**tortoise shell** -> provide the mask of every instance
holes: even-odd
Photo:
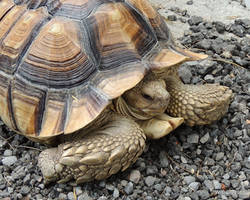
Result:
[[[147,71],[156,68],[162,68],[164,61],[166,66],[171,53],[168,49],[172,44],[168,29],[164,21],[146,0],[18,0],[0,0],[0,115],[5,124],[15,131],[30,137],[49,137],[54,135],[71,133],[85,126],[98,116],[112,100],[137,84],[144,76]],[[163,40],[165,47],[160,47]]]

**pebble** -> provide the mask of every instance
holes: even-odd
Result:
[[[239,198],[243,199],[247,199],[250,198],[250,190],[246,191],[248,190],[242,190],[241,192],[240,190],[238,194]]]
[[[185,183],[189,185],[190,183],[195,182],[195,177],[191,176],[185,176],[183,180],[184,180]]]
[[[194,25],[198,25],[199,24],[203,21],[202,17],[198,16],[192,16],[188,21],[188,22],[190,26]]]
[[[3,155],[7,157],[10,156],[12,156],[12,150],[6,149],[8,150],[5,150]]]
[[[209,133],[207,133],[202,137],[201,136],[200,141],[203,145],[204,144],[207,142],[209,142],[207,141],[211,138],[210,137]]]
[[[221,183],[217,180],[213,180],[214,189],[216,190],[220,190],[221,188]]]
[[[210,196],[208,191],[206,190],[198,190],[197,193],[201,200],[202,199],[207,200],[209,197]]]
[[[156,178],[152,176],[148,176],[145,178],[145,182],[147,186],[151,186],[154,185]]]
[[[214,189],[214,186],[212,181],[208,180],[204,180],[204,184],[206,187],[207,188],[208,188],[211,193]]]
[[[222,159],[223,159],[224,155],[224,152],[220,152],[216,154],[215,160],[218,161]]]
[[[129,175],[128,179],[133,182],[137,184],[140,180],[141,176],[141,174],[139,170],[132,170]]]
[[[9,157],[4,157],[2,160],[3,165],[11,166],[12,165],[17,162],[17,157],[15,156],[7,156]]]
[[[188,135],[187,140],[188,143],[194,144],[198,144],[199,140],[199,135],[195,134],[190,134],[192,135]]]
[[[114,198],[118,198],[119,196],[119,191],[116,187],[113,192],[113,196]]]
[[[128,195],[133,193],[134,186],[132,182],[129,182],[124,189],[125,193],[128,194]]]
[[[22,186],[20,191],[21,193],[21,194],[25,195],[29,194],[29,193],[31,189],[29,186]]]
[[[200,183],[198,182],[193,182],[189,184],[189,188],[193,191],[197,191],[199,189],[200,185]]]

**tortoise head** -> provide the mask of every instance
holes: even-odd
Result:
[[[144,78],[138,85],[124,93],[123,96],[125,102],[129,109],[131,114],[135,117],[140,119],[151,118],[159,114],[164,113],[169,103],[170,97],[170,96],[166,89],[166,85],[164,80],[162,79],[158,79],[154,77],[150,76],[150,78]]]

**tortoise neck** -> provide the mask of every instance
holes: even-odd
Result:
[[[152,118],[153,116],[149,114],[135,108],[131,106],[129,106],[123,98],[122,96],[121,96],[116,99],[115,99],[113,104],[114,106],[114,110],[118,113],[122,115],[130,117],[134,119],[135,120],[147,120]]]

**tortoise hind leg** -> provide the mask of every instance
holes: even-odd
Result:
[[[165,78],[167,89],[171,96],[169,105],[166,111],[172,116],[179,117],[183,117],[186,124],[191,126],[196,125],[202,125],[209,124],[219,119],[227,112],[232,96],[232,91],[227,87],[214,84],[196,85],[191,85],[183,84],[179,79],[172,77]]]
[[[79,140],[70,141],[60,145],[56,148],[48,149],[44,151],[39,155],[39,159],[38,161],[46,183],[53,181],[57,181],[60,183],[66,182],[72,179],[75,179],[77,183],[87,182],[96,179],[98,180],[106,178],[114,174],[120,170],[124,170],[137,160],[138,156],[142,154],[145,144],[145,136],[141,128],[133,120],[117,115],[112,118],[108,124],[97,130],[84,136]]]

